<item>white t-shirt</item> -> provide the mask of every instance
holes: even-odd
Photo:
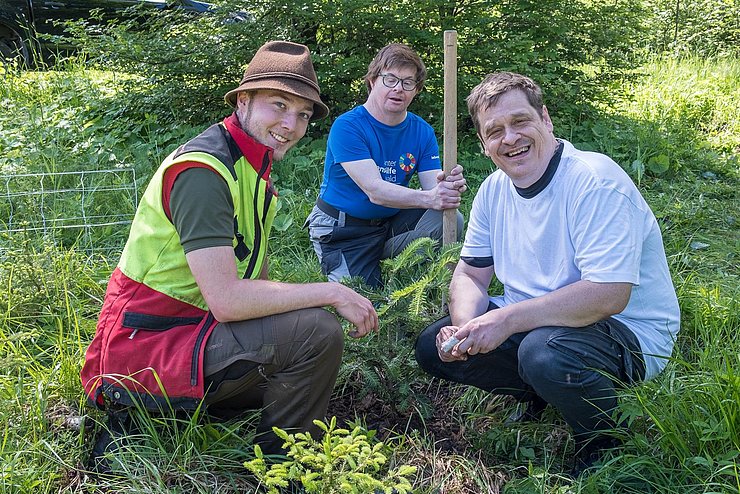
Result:
[[[627,174],[613,161],[605,155],[577,150],[566,140],[560,163],[550,183],[534,197],[527,199],[518,194],[510,178],[499,169],[486,178],[476,194],[461,256],[492,257],[496,276],[504,285],[504,295],[490,298],[499,307],[542,295],[581,280],[600,283],[627,282],[633,285],[628,305],[615,317],[635,333],[645,358],[647,379],[656,376],[665,366],[679,329],[679,306],[669,272],[659,227],[651,210]]]

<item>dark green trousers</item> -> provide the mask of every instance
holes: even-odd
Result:
[[[205,402],[210,413],[227,417],[237,415],[249,409],[262,408],[256,441],[266,454],[283,454],[282,442],[271,430],[276,426],[289,432],[308,431],[317,438],[320,430],[312,423],[314,419],[324,419],[337,375],[343,350],[343,333],[340,323],[334,315],[324,309],[310,308],[251,320],[218,324],[209,338],[205,349],[204,368],[206,391]]]

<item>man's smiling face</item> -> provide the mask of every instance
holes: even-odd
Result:
[[[251,92],[243,92],[238,95],[236,113],[243,130],[260,143],[274,149],[273,157],[275,161],[282,159],[288,150],[294,146],[305,134],[313,112],[313,102],[281,91],[271,90],[259,90]]]
[[[542,106],[542,115],[530,104],[525,94],[519,90],[511,90],[501,96],[495,104],[481,113],[479,117],[480,127],[479,137],[485,153],[518,187],[527,187],[535,183],[544,173],[557,147],[557,142],[553,134],[553,126],[546,108]]]

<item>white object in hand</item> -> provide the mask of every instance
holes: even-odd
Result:
[[[462,340],[458,340],[456,337],[452,336],[444,342],[442,346],[442,350],[447,353],[451,351],[455,345],[457,345]]]

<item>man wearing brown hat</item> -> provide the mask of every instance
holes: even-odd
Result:
[[[203,399],[209,411],[229,416],[249,408],[264,407],[257,437],[266,453],[279,453],[281,442],[270,432],[272,427],[317,431],[311,421],[324,417],[341,360],[343,337],[339,320],[321,307],[330,306],[356,327],[349,336],[361,337],[378,328],[377,314],[368,300],[339,283],[286,284],[267,280],[267,243],[278,200],[269,176],[273,160],[278,160],[305,135],[309,122],[327,116],[328,108],[321,102],[318,82],[306,46],[278,41],[263,45],[254,56],[239,87],[227,93],[224,99],[236,108],[233,114],[175,150],[156,171],[138,207],[120,262],[111,276],[95,336],[87,352],[81,378],[88,399],[99,407],[116,410],[140,402],[150,410],[195,409]],[[92,455],[101,458],[110,447],[110,434],[103,432]],[[115,411],[111,421],[113,429],[122,421]]]

